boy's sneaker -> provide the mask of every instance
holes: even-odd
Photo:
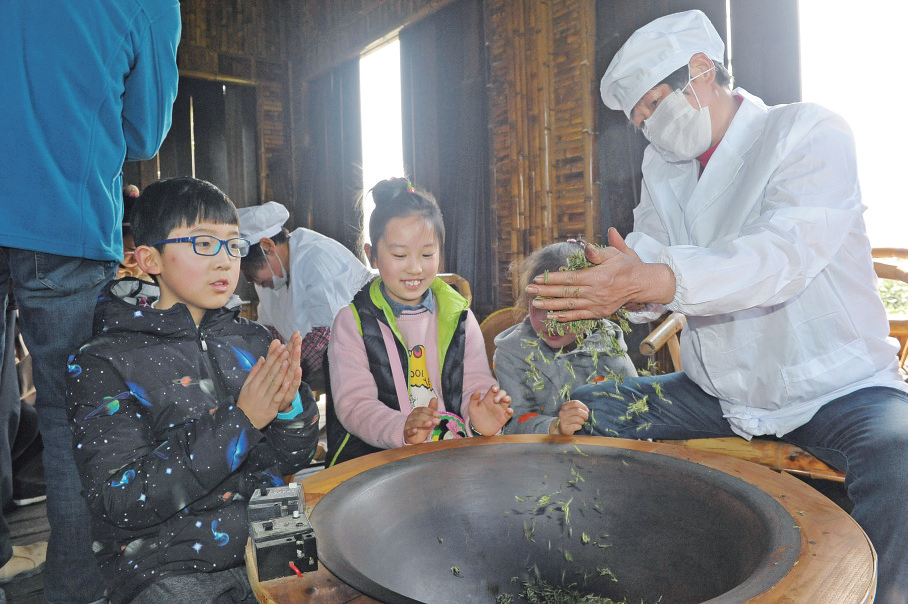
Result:
[[[27,480],[14,480],[13,489],[13,504],[18,507],[25,506],[41,502],[46,500],[46,482],[35,482]]]
[[[12,558],[0,569],[0,585],[16,580],[32,576],[41,571],[45,563],[48,542],[43,541],[24,546],[12,545]]]

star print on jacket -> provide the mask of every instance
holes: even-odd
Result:
[[[242,303],[235,296],[226,307],[208,311],[198,326],[182,303],[164,311],[136,303],[142,298],[153,302],[159,294],[156,285],[125,278],[107,285],[96,308],[92,339],[68,360],[67,409],[74,435],[74,454],[93,521],[94,550],[113,602],[128,600],[162,574],[212,572],[243,565],[248,532],[247,501],[256,488],[284,485],[283,477],[308,465],[317,445],[318,413],[310,388],[303,383],[299,391],[303,411],[291,420],[276,420],[258,431],[235,402],[255,360],[267,355],[272,337],[266,328],[237,316]]]
[[[118,411],[120,407],[120,401],[132,396],[143,405],[148,406],[152,405],[141,393],[143,392],[141,388],[134,384],[127,382],[127,386],[129,386],[131,390],[109,397],[104,397],[105,401],[86,416],[85,419],[90,419],[99,415],[112,415]]]

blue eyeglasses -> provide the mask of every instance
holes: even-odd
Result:
[[[226,240],[222,240],[216,237],[209,235],[197,235],[196,236],[168,239],[159,241],[149,244],[151,246],[173,243],[187,242],[192,243],[194,252],[199,255],[206,256],[214,256],[218,254],[223,246],[226,250],[228,255],[239,258],[245,257],[248,253],[250,248],[250,241],[242,238],[233,238]]]

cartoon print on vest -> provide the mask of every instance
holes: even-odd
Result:
[[[409,392],[411,407],[414,408],[428,406],[432,398],[437,398],[437,394],[434,391],[428,373],[426,358],[426,352],[423,345],[418,345],[409,350],[409,366],[410,370],[409,383]]]

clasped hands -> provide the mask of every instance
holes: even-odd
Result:
[[[253,366],[242,388],[236,405],[246,414],[252,424],[258,429],[264,428],[281,412],[288,410],[297,394],[301,382],[302,370],[300,363],[302,338],[298,332],[294,332],[286,346],[278,340],[271,341],[266,358],[259,358]]]

